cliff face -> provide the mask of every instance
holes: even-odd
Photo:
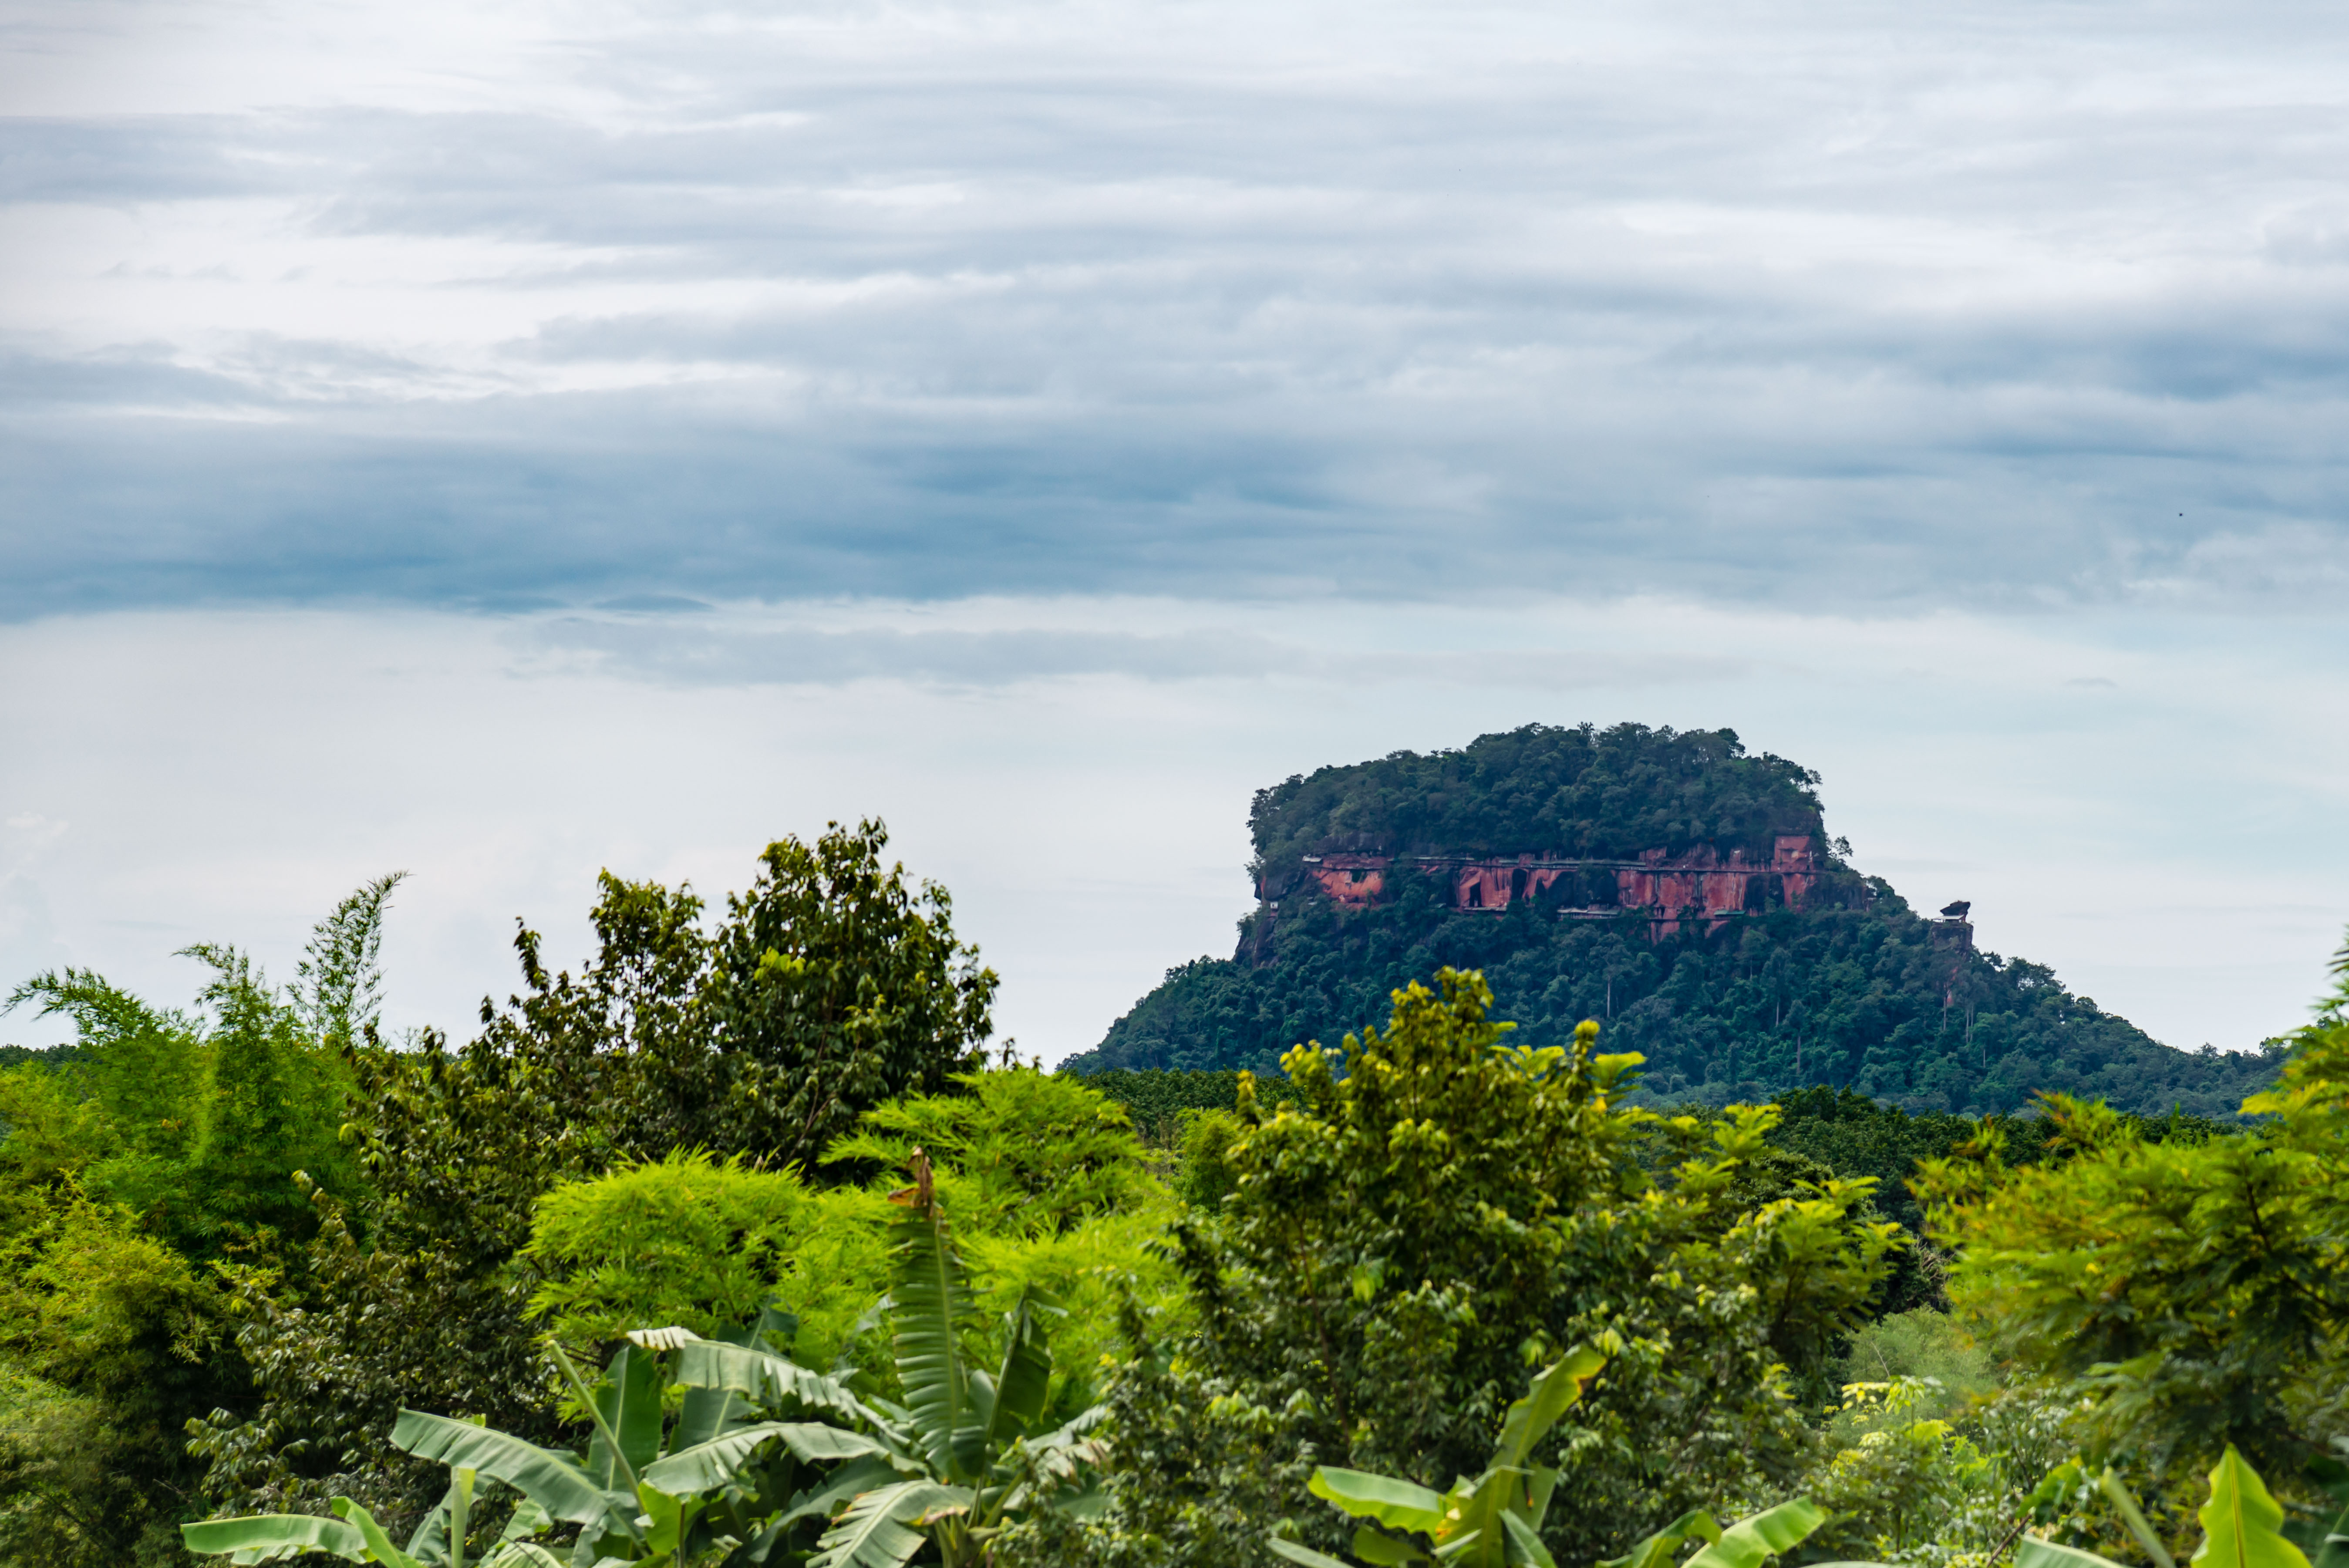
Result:
[[[2176,1052],[2066,990],[2045,967],[1977,950],[1962,903],[1945,920],[1921,919],[1884,881],[1862,876],[1826,832],[1813,774],[1781,758],[1749,758],[1729,731],[1684,733],[1624,725],[1611,729],[1530,727],[1432,756],[1405,753],[1291,779],[1255,797],[1257,908],[1244,919],[1234,960],[1201,959],[1171,971],[1071,1068],[1276,1068],[1284,1050],[1383,1023],[1391,990],[1446,966],[1484,971],[1519,1044],[1562,1044],[1584,1018],[1599,1020],[1607,1050],[1644,1054],[1646,1083],[1659,1097],[1728,1101],[1815,1085],[1854,1089],[1913,1109],[1974,1113],[2019,1109],[2042,1088],[2096,1095],[2127,1109],[2230,1116],[2276,1064],[2257,1053]]]
[[[1358,853],[1302,856],[1293,874],[1258,877],[1258,897],[1268,909],[1277,910],[1281,894],[1310,889],[1342,909],[1363,909],[1386,902],[1398,877],[1415,874],[1442,881],[1454,909],[1499,914],[1526,900],[1555,903],[1559,917],[1614,919],[1629,913],[1645,916],[1652,938],[1674,934],[1684,920],[1702,920],[1712,931],[1727,919],[1777,909],[1801,910],[1822,877],[1812,836],[1780,835],[1766,865],[1748,865],[1743,847],[1733,847],[1725,860],[1708,844],[1672,857],[1663,848],[1650,849],[1632,861],[1566,860],[1526,851],[1508,857],[1424,854],[1402,857]]]

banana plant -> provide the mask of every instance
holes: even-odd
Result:
[[[559,1346],[550,1352],[585,1410],[594,1433],[585,1454],[543,1447],[474,1422],[403,1409],[390,1435],[396,1448],[450,1467],[450,1488],[403,1549],[393,1544],[366,1510],[346,1497],[334,1500],[335,1517],[263,1515],[182,1526],[189,1549],[255,1564],[316,1550],[392,1568],[560,1568],[564,1561],[530,1537],[566,1524],[579,1527],[569,1562],[575,1568],[609,1564],[745,1568],[792,1560],[870,1479],[855,1463],[894,1454],[895,1447],[854,1428],[885,1422],[839,1380],[792,1366],[789,1379],[769,1381],[759,1401],[710,1368],[713,1352],[775,1356],[759,1347],[770,1330],[791,1326],[774,1314],[717,1341],[676,1329],[640,1331],[616,1353],[598,1383],[590,1388]],[[465,1555],[473,1502],[482,1480],[501,1482],[523,1495],[504,1539],[476,1566]],[[759,1420],[759,1408],[829,1419]],[[671,1388],[681,1388],[674,1421],[664,1421]],[[664,1376],[663,1352],[675,1352],[675,1376]]]
[[[1581,1397],[1586,1383],[1604,1366],[1604,1356],[1588,1347],[1577,1350],[1534,1376],[1526,1396],[1510,1406],[1498,1443],[1485,1469],[1475,1479],[1463,1478],[1443,1495],[1407,1480],[1336,1467],[1316,1467],[1308,1490],[1353,1517],[1370,1521],[1358,1528],[1352,1545],[1354,1555],[1373,1565],[1454,1563],[1458,1568],[1557,1568],[1538,1532],[1559,1478],[1557,1469],[1530,1463],[1535,1446]],[[1276,1536],[1268,1542],[1275,1553],[1311,1568],[1349,1568],[1340,1560]]]
[[[2198,1568],[2311,1568],[2306,1555],[2282,1532],[2283,1512],[2252,1467],[2230,1444],[2209,1475],[2210,1495],[2199,1514],[2205,1539],[2190,1561]],[[2121,1568],[2101,1555],[2027,1534],[2017,1543],[2014,1568]],[[2122,1513],[2123,1520],[2158,1568],[2175,1568],[2174,1562],[2116,1475],[2108,1469],[2100,1484]]]
[[[976,1563],[988,1541],[1016,1517],[1037,1507],[1082,1512],[1098,1504],[1098,1494],[1079,1484],[1104,1453],[1092,1432],[1104,1414],[1098,1407],[1051,1430],[1042,1430],[1053,1366],[1043,1320],[1059,1310],[1030,1290],[1004,1318],[1001,1360],[992,1374],[970,1360],[978,1315],[924,1152],[916,1148],[910,1158],[913,1183],[890,1196],[900,1210],[886,1314],[904,1402],[872,1429],[891,1449],[885,1461],[897,1472],[858,1494],[821,1539],[807,1568],[898,1568],[930,1543],[945,1568]]]
[[[1674,1568],[1674,1554],[1692,1538],[1706,1543],[1677,1568],[1759,1568],[1767,1559],[1801,1542],[1828,1520],[1828,1511],[1805,1498],[1796,1498],[1722,1527],[1707,1511],[1692,1511],[1640,1543],[1626,1556],[1603,1563],[1598,1568]],[[1885,1568],[1878,1563],[1822,1563],[1816,1568]]]
[[[390,1436],[395,1447],[450,1467],[451,1491],[402,1551],[349,1499],[335,1500],[336,1517],[264,1515],[182,1527],[190,1548],[250,1564],[315,1550],[392,1568],[473,1568],[463,1556],[474,1490],[485,1479],[514,1488],[525,1500],[508,1539],[479,1568],[563,1568],[560,1559],[526,1536],[575,1524],[569,1568],[898,1568],[929,1544],[945,1568],[966,1568],[1006,1524],[1034,1508],[1083,1511],[1099,1501],[1085,1477],[1102,1459],[1098,1407],[1051,1430],[1042,1429],[1053,1366],[1043,1324],[1058,1308],[1028,1292],[1003,1320],[1003,1356],[992,1374],[970,1361],[978,1315],[925,1156],[913,1151],[914,1184],[892,1196],[900,1212],[891,1294],[885,1303],[905,1405],[862,1397],[840,1378],[799,1366],[770,1345],[794,1325],[778,1317],[715,1339],[676,1327],[636,1331],[591,1388],[559,1345],[549,1350],[594,1431],[585,1454],[545,1448],[467,1420],[403,1409]]]

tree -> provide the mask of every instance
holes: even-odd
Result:
[[[238,1275],[239,1343],[262,1395],[254,1407],[211,1420],[198,1439],[212,1493],[246,1508],[292,1511],[347,1494],[398,1527],[430,1502],[432,1471],[384,1451],[374,1440],[400,1405],[476,1415],[533,1442],[553,1437],[556,1394],[534,1353],[531,1302],[542,1281],[527,1249],[538,1199],[559,1184],[697,1147],[774,1166],[812,1161],[867,1108],[904,1092],[937,1091],[979,1058],[997,980],[953,934],[946,892],[882,861],[885,830],[872,822],[767,846],[758,877],[710,929],[695,892],[603,874],[592,915],[597,950],[578,974],[546,970],[538,934],[522,926],[514,941],[523,986],[502,1008],[483,1002],[481,1033],[458,1050],[429,1034],[415,1051],[357,1050],[362,1085],[350,1131],[370,1189],[355,1204],[321,1191],[322,1222],[301,1290],[262,1270]]]
[[[1804,1444],[1786,1367],[1854,1323],[1884,1270],[1892,1227],[1865,1218],[1868,1182],[1831,1180],[1737,1210],[1731,1200],[1742,1163],[1763,1149],[1771,1113],[1747,1108],[1712,1127],[1623,1106],[1637,1056],[1598,1055],[1591,1024],[1568,1047],[1507,1047],[1480,976],[1444,971],[1436,992],[1416,984],[1395,993],[1389,1028],[1348,1037],[1342,1052],[1299,1046],[1285,1062],[1298,1098],[1271,1111],[1245,1096],[1242,1133],[1224,1157],[1233,1183],[1217,1213],[1195,1213],[1172,1238],[1197,1324],[1123,1366],[1111,1399],[1120,1472],[1110,1514],[1081,1547],[1104,1562],[1206,1563],[1247,1560],[1266,1528],[1289,1519],[1310,1548],[1343,1545],[1312,1505],[1307,1482],[1318,1463],[1370,1470],[1436,1490],[1478,1469],[1526,1368],[1585,1344],[1608,1355],[1608,1366],[1542,1458],[1578,1478],[1542,1531],[1550,1551],[1588,1561],[1699,1503],[1789,1474]]]
[[[0,1558],[67,1565],[178,1562],[175,1523],[186,1516],[202,1469],[184,1450],[189,1420],[243,1402],[249,1390],[216,1270],[232,1263],[299,1287],[304,1248],[316,1226],[305,1182],[356,1196],[361,1178],[337,1136],[354,1078],[341,1044],[322,1033],[330,1015],[358,1020],[374,988],[378,927],[395,877],[363,888],[316,929],[311,958],[339,951],[333,966],[305,963],[306,992],[281,992],[236,949],[207,943],[185,950],[212,971],[191,1012],[157,1008],[85,970],[51,971],[19,985],[8,1001],[72,1018],[79,1042],[72,1059],[0,1073]]]
[[[2302,1033],[2277,1088],[2245,1101],[2244,1111],[2261,1119],[2240,1132],[2155,1139],[2144,1126],[2099,1105],[2054,1095],[2044,1100],[2051,1158],[2025,1168],[2008,1165],[1997,1127],[1945,1159],[1926,1164],[1920,1184],[1935,1232],[1961,1254],[1951,1279],[1952,1300],[2026,1368],[2076,1382],[2095,1397],[2099,1439],[2157,1480],[2234,1446],[2292,1493],[2349,1422],[2349,1371],[2339,1348],[2349,1327],[2349,956],[2344,956],[2344,986],[2319,1021]]]

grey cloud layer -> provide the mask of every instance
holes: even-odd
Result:
[[[1285,12],[1007,7],[655,16],[626,36],[572,40],[565,67],[615,107],[600,112],[421,112],[391,101],[181,117],[59,116],[0,123],[0,222],[48,223],[61,212],[236,211],[262,239],[474,254],[434,287],[511,302],[506,329],[204,320],[77,340],[20,305],[0,379],[0,615],[191,599],[378,597],[445,604],[585,603],[626,592],[759,597],[1088,591],[1399,596],[1651,589],[1801,603],[2322,602],[2349,577],[2337,434],[2349,410],[2349,21],[2287,9],[2254,36],[2223,9],[2015,6],[1904,16],[1824,8],[1799,25],[1732,7],[1681,7],[1639,36],[1604,34],[1601,10]]]

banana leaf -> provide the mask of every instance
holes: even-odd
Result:
[[[1309,1490],[1354,1517],[1371,1519],[1385,1526],[1433,1534],[1444,1521],[1444,1499],[1430,1490],[1402,1480],[1333,1467],[1317,1467],[1309,1482]]]
[[[1757,1568],[1770,1557],[1792,1548],[1815,1532],[1828,1519],[1827,1511],[1806,1498],[1796,1498],[1724,1527],[1718,1537],[1688,1561],[1682,1568]]]
[[[590,1443],[586,1463],[589,1475],[606,1490],[631,1490],[646,1468],[659,1457],[663,1427],[662,1384],[657,1354],[625,1343],[615,1354],[603,1378],[593,1390],[595,1407],[601,1417]]]
[[[896,1452],[878,1439],[835,1427],[814,1423],[763,1423],[743,1428],[703,1444],[674,1453],[649,1465],[643,1473],[643,1483],[672,1497],[714,1490],[732,1480],[751,1456],[770,1441],[780,1439],[797,1459],[811,1462],[830,1463],[870,1455],[890,1460]]]
[[[1604,1367],[1606,1356],[1585,1345],[1571,1352],[1534,1378],[1526,1396],[1509,1406],[1492,1464],[1523,1468],[1536,1445],[1580,1397],[1588,1382]]]
[[[2310,1568],[2306,1556],[2282,1533],[2282,1511],[2256,1473],[2230,1442],[2210,1474],[2211,1494],[2199,1514],[2206,1539],[2190,1562],[2199,1568]]]
[[[968,1488],[944,1486],[926,1480],[905,1480],[861,1494],[819,1542],[817,1552],[809,1560],[808,1568],[899,1568],[926,1544],[927,1538],[916,1527],[926,1513],[942,1505],[968,1506],[973,1495]]]
[[[918,1148],[912,1157],[916,1184],[891,1195],[900,1208],[893,1261],[890,1322],[898,1374],[912,1419],[913,1439],[927,1458],[933,1475],[948,1481],[970,1482],[986,1475],[986,1424],[977,1404],[963,1349],[964,1334],[976,1323],[963,1267],[936,1200],[931,1167]]]
[[[2015,1549],[2014,1568],[2122,1568],[2117,1564],[2099,1554],[2025,1533],[2018,1542]]]
[[[424,1412],[402,1410],[390,1436],[393,1445],[427,1460],[470,1468],[517,1489],[554,1519],[587,1525],[600,1521],[616,1502],[633,1511],[631,1499],[616,1499],[594,1482],[574,1455],[536,1446],[496,1429]]]
[[[985,1426],[985,1445],[991,1453],[1029,1432],[1042,1414],[1047,1401],[1053,1363],[1040,1317],[1050,1307],[1031,1287],[1025,1289],[1014,1309],[1006,1315],[1005,1355],[992,1390],[992,1404]]]
[[[191,1552],[205,1554],[231,1554],[237,1564],[261,1563],[313,1551],[327,1552],[358,1563],[367,1561],[366,1538],[356,1527],[340,1520],[313,1515],[265,1514],[181,1525],[183,1542]]]
[[[840,1379],[810,1370],[768,1349],[698,1339],[680,1345],[676,1351],[671,1381],[689,1388],[728,1389],[744,1395],[771,1409],[784,1409],[793,1403],[811,1409],[828,1410],[854,1423],[884,1428],[892,1423],[860,1399]]]

